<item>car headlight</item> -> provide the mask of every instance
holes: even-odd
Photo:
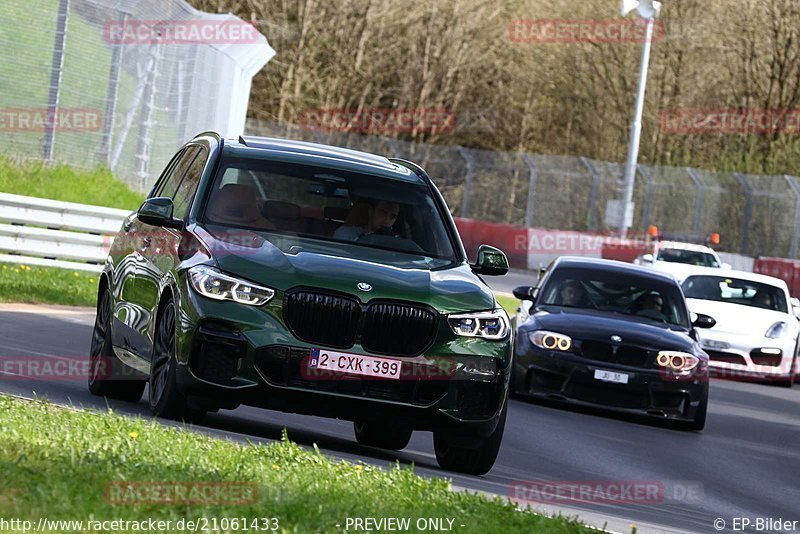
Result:
[[[485,339],[496,340],[504,339],[507,335],[509,331],[509,320],[505,311],[500,309],[489,312],[483,312],[449,315],[447,320],[451,328],[456,335],[467,337],[480,337]]]
[[[192,288],[200,294],[206,297],[217,300],[229,300],[248,305],[260,306],[272,299],[275,294],[274,290],[251,282],[228,275],[208,266],[200,265],[189,269],[189,278]]]
[[[789,331],[789,325],[785,322],[780,321],[773,324],[765,333],[765,337],[775,339],[784,337],[788,335]]]
[[[659,351],[657,358],[657,362],[659,366],[681,373],[687,373],[696,368],[700,360],[692,354],[679,351]]]
[[[540,348],[550,350],[558,350],[564,352],[569,351],[572,346],[572,341],[570,337],[565,335],[553,332],[541,330],[537,330],[529,334],[529,338],[534,345]]]

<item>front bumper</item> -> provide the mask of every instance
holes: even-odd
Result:
[[[283,321],[280,294],[262,308],[202,298],[186,287],[182,292],[177,350],[179,386],[192,402],[208,409],[229,408],[242,404],[289,412],[350,420],[380,420],[415,430],[435,430],[458,440],[461,436],[488,437],[496,427],[510,382],[511,338],[501,341],[456,337],[441,319],[436,340],[424,353],[414,357],[391,357],[367,352],[358,343],[348,349],[334,349],[346,353],[396,359],[402,362],[402,378],[395,380],[330,373],[316,375],[309,372],[307,360],[312,348],[326,348],[296,340]]]
[[[693,376],[686,378],[677,378],[667,372],[656,369],[647,369],[585,359],[572,353],[555,352],[537,348],[529,344],[527,351],[515,355],[513,391],[518,394],[561,401],[588,406],[599,407],[612,411],[680,421],[691,421],[707,400],[708,388],[707,370],[701,369]],[[628,383],[623,384],[600,380],[594,377],[597,370],[627,374]]]
[[[795,339],[779,339],[759,338],[747,335],[702,331],[700,341],[703,348],[709,355],[709,365],[713,376],[728,378],[772,379],[790,376],[795,353]]]

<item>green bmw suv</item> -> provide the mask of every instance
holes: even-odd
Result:
[[[475,474],[485,474],[495,462],[505,426],[513,337],[507,316],[479,275],[503,275],[509,268],[503,252],[484,245],[478,249],[476,264],[470,264],[445,201],[425,171],[413,163],[335,147],[270,138],[242,137],[233,141],[205,132],[180,148],[139,209],[125,220],[113,243],[100,280],[91,349],[92,369],[88,388],[94,394],[138,403],[147,383],[150,407],[156,416],[196,422],[207,412],[235,408],[242,404],[353,421],[358,443],[397,451],[407,445],[413,430],[432,431],[437,461],[445,469]]]

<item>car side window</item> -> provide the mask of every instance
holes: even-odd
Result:
[[[196,191],[206,162],[208,157],[207,150],[202,147],[197,147],[199,150],[191,163],[187,168],[173,196],[174,208],[173,217],[177,219],[184,219]]]
[[[150,192],[147,198],[153,198],[159,196],[160,191],[164,188],[164,184],[174,176],[175,169],[182,156],[186,152],[186,147],[182,147],[172,158],[167,166],[157,180]]]
[[[188,146],[168,175],[166,175],[154,192],[154,197],[174,197],[179,184],[187,169],[192,163],[200,150],[200,146]]]

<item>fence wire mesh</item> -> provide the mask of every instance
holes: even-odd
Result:
[[[208,129],[236,135],[243,130],[252,76],[274,55],[265,38],[251,26],[231,15],[215,15],[199,12],[182,0],[30,0],[0,3],[0,127],[0,152],[18,157],[42,159],[84,167],[107,166],[134,188],[145,191],[178,147],[189,137]],[[246,39],[232,32],[253,29]]]
[[[249,134],[292,138],[346,147],[413,160],[426,169],[442,192],[455,216],[540,228],[610,233],[616,229],[613,223],[618,218],[624,168],[622,164],[592,160],[587,158],[492,151],[406,142],[387,137],[349,133],[312,131],[308,128],[249,119],[246,127]],[[639,165],[634,192],[635,211],[632,231],[643,232],[651,225],[657,225],[661,232],[679,239],[702,240],[713,232],[721,233],[721,250],[756,256],[797,257],[800,234],[800,180],[790,176],[762,176],[708,171],[700,169]]]

